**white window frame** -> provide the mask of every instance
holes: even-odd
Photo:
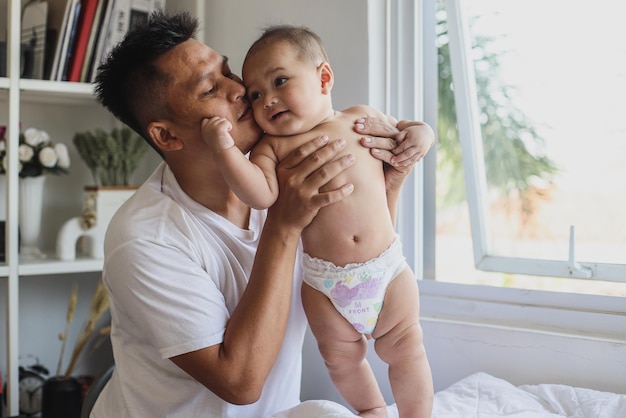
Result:
[[[579,338],[625,342],[626,338],[626,299],[618,297],[565,293],[442,282],[435,280],[435,219],[436,147],[432,148],[423,163],[419,164],[403,189],[400,205],[398,228],[402,237],[406,256],[420,281],[420,302],[421,318],[426,321],[463,323],[522,329],[553,334],[565,334]],[[375,16],[384,16],[387,39],[384,46],[386,59],[384,64],[372,59],[370,70],[377,73],[386,73],[385,97],[389,114],[426,121],[435,129],[437,118],[437,69],[435,39],[435,22],[436,0],[385,0],[384,7],[376,0],[369,0],[368,5],[376,11]],[[415,95],[416,101],[412,102],[398,92]],[[413,64],[409,71],[400,71],[396,68]],[[407,26],[407,17],[413,19],[412,26]],[[378,38],[381,33],[374,33],[373,37]],[[408,37],[414,37],[415,41],[409,42]],[[548,275],[542,269],[541,275]]]
[[[475,267],[480,270],[520,274],[559,277],[626,282],[626,265],[622,264],[591,262],[581,262],[575,259],[574,225],[570,229],[569,256],[568,260],[554,260],[501,256],[493,254],[488,221],[487,190],[484,156],[482,145],[483,141],[480,124],[474,65],[471,55],[471,42],[468,21],[464,14],[459,0],[446,0],[447,23],[452,74],[455,86],[454,91],[460,142],[461,142],[468,205],[469,209]]]

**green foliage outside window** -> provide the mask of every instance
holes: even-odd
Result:
[[[543,153],[544,141],[531,121],[515,104],[512,98],[513,88],[502,83],[500,78],[499,53],[491,51],[489,47],[494,39],[485,37],[475,37],[472,54],[475,58],[475,71],[487,183],[491,191],[495,189],[502,198],[507,199],[513,196],[518,200],[523,215],[530,216],[533,208],[532,201],[544,191],[536,185],[540,178],[544,184],[549,182],[553,174],[557,172],[556,164]],[[438,175],[447,186],[438,197],[439,208],[451,207],[465,200],[465,186],[461,152],[455,107],[446,18],[441,2],[439,0],[437,18],[438,76],[438,98],[439,102],[438,117]]]

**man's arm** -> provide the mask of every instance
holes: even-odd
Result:
[[[360,141],[363,146],[370,148],[373,156],[385,162],[385,174],[387,197],[389,209],[395,224],[401,188],[413,166],[423,158],[434,143],[436,137],[431,127],[423,122],[403,120],[394,125],[383,119],[370,117],[357,120],[354,126],[355,131],[366,136]]]
[[[302,230],[310,223],[320,208],[345,198],[352,192],[353,186],[349,184],[328,192],[320,193],[319,189],[338,174],[353,164],[353,157],[349,155],[332,162],[332,160],[345,145],[345,141],[336,141],[325,146],[327,140],[319,138],[302,146],[291,154],[278,166],[277,173],[280,186],[280,193],[277,202],[269,209],[248,285],[227,326],[223,343],[193,352],[174,357],[171,360],[221,398],[233,404],[248,404],[256,401],[260,397],[263,387],[281,348],[287,324],[290,309],[296,251]]]

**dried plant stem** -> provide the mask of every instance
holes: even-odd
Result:
[[[57,367],[56,376],[58,376],[61,371],[62,361],[65,349],[67,343],[67,339],[70,325],[71,325],[75,313],[78,296],[78,286],[74,285],[71,293],[66,316],[66,321],[64,333],[58,336],[62,341],[62,345]]]
[[[86,353],[86,355],[81,357],[80,361],[76,362],[76,366],[80,365],[85,359],[87,357],[97,351],[97,350],[109,337],[110,331],[110,327],[105,327],[98,332],[98,337],[97,339]]]
[[[109,304],[107,292],[100,281],[97,286],[91,301],[90,308],[89,317],[86,324],[75,345],[72,354],[69,364],[64,374],[64,378],[68,378],[70,376],[74,369],[82,351],[85,347],[92,333],[94,332],[96,324],[102,315],[107,311]]]

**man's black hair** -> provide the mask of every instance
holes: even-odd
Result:
[[[171,15],[159,10],[152,13],[145,22],[138,24],[130,29],[122,41],[112,49],[104,63],[99,66],[95,81],[95,93],[98,101],[116,117],[143,137],[154,147],[146,131],[148,123],[158,117],[168,116],[169,110],[163,95],[170,79],[170,75],[162,72],[156,67],[155,62],[162,55],[178,45],[194,37],[198,28],[198,20],[186,12]]]

